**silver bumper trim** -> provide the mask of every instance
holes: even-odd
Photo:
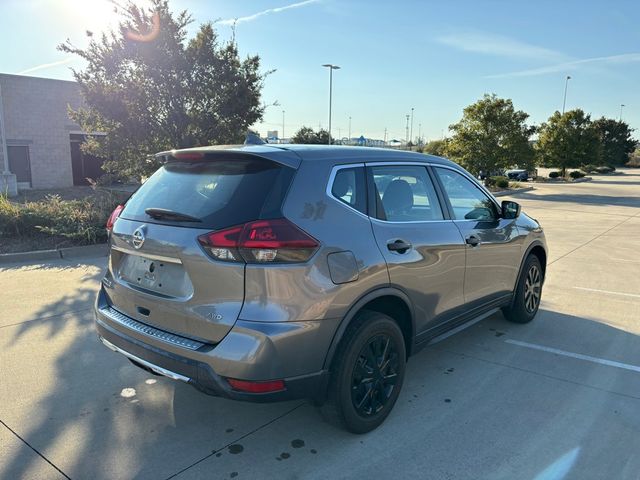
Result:
[[[123,314],[109,306],[105,306],[99,309],[99,312],[111,320],[132,330],[149,336],[169,344],[195,351],[206,344],[201,342],[174,334],[155,328],[133,319]]]
[[[189,382],[190,378],[160,367],[138,357],[116,346],[101,336],[99,338],[104,345],[113,351],[119,353],[136,362],[148,368],[158,374],[172,379],[185,382]]]

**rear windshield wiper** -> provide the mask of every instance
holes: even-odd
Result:
[[[193,216],[186,214],[178,212],[173,211],[168,209],[158,208],[145,208],[145,213],[155,219],[163,219],[186,222],[202,222],[202,220]]]

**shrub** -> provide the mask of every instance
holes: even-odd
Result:
[[[555,171],[551,171],[549,174],[549,178],[550,178],[554,179],[559,177],[560,176],[560,172]]]
[[[583,178],[586,175],[580,171],[576,170],[569,172],[569,176],[573,179]]]
[[[81,200],[63,200],[57,195],[51,195],[40,201],[21,204],[10,202],[6,196],[0,196],[0,237],[29,238],[40,238],[44,236],[58,237],[64,240],[70,240],[74,244],[92,244],[106,240],[105,221],[117,203],[115,197],[107,192],[97,192],[94,196]]]
[[[485,182],[486,185],[491,187],[506,188],[509,186],[509,182],[507,177],[503,176],[491,176],[493,177],[488,177]]]
[[[596,171],[596,166],[591,164],[589,164],[581,167],[582,170],[587,173],[592,173]]]
[[[595,168],[595,172],[599,173],[600,174],[606,174],[615,171],[615,168],[610,166],[600,166]]]

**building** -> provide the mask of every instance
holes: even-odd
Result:
[[[0,74],[0,126],[0,136],[2,143],[0,150],[0,170],[1,175],[0,189],[11,192],[16,183],[18,189],[36,189],[59,188],[88,184],[86,178],[96,178],[102,174],[100,159],[83,154],[80,149],[80,145],[84,138],[84,132],[70,120],[68,113],[69,108],[76,109],[83,104],[79,86],[76,82],[5,74]],[[8,163],[4,159],[8,155]]]

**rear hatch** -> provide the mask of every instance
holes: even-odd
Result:
[[[170,160],[145,182],[130,199],[112,228],[109,273],[113,280],[106,292],[112,308],[143,323],[174,333],[210,343],[217,343],[227,334],[237,320],[244,299],[245,265],[244,261],[222,261],[213,258],[201,244],[198,237],[251,221],[282,217],[281,207],[295,169],[259,156],[231,152],[222,154],[218,151],[216,155],[188,154]]]

